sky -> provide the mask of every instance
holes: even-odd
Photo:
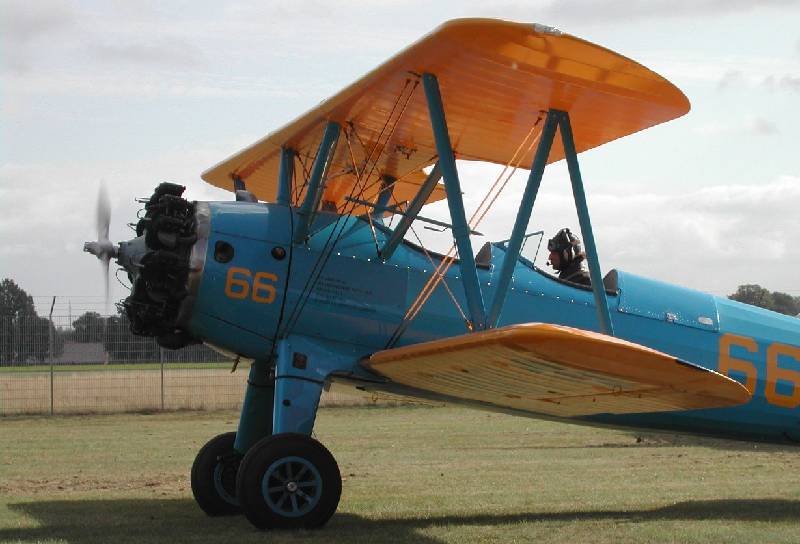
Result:
[[[99,183],[106,182],[112,201],[111,240],[119,241],[134,237],[127,224],[136,221],[137,197],[147,197],[161,180],[187,185],[186,197],[199,200],[229,200],[233,196],[200,180],[201,172],[310,109],[448,19],[473,16],[542,23],[602,45],[642,63],[678,85],[693,103],[689,115],[581,154],[580,161],[603,272],[615,268],[724,296],[746,282],[800,296],[800,213],[800,0],[574,0],[398,2],[371,0],[269,2],[0,0],[0,277],[10,277],[35,298],[40,313],[47,313],[51,296],[57,296],[58,311],[103,310],[103,279],[98,261],[82,251],[83,241],[96,239],[95,210]],[[528,230],[552,233],[564,226],[579,231],[565,165],[558,163],[548,167]],[[472,242],[477,250],[484,241],[507,239],[527,172],[517,174],[478,230],[487,235]],[[502,167],[496,165],[459,164],[469,214]],[[447,250],[450,234],[415,229],[431,249]],[[447,220],[446,206],[434,203],[423,214]],[[112,277],[112,300],[123,299],[128,292]]]

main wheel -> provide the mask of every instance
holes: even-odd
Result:
[[[191,487],[196,501],[202,510],[210,516],[232,515],[241,513],[236,491],[237,472],[243,456],[234,450],[235,432],[229,432],[217,436],[213,438],[201,448],[196,457],[191,470]]]
[[[251,523],[261,529],[282,528],[286,529],[305,528],[316,528],[324,525],[335,512],[341,495],[341,475],[337,464],[331,453],[319,442],[305,435],[286,433],[264,438],[251,447],[242,460],[237,477],[237,491],[242,510]]]

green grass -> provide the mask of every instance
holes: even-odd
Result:
[[[59,417],[12,417],[0,419],[0,542],[117,542],[121,543],[170,542],[335,542],[347,543],[420,542],[424,543],[519,542],[793,542],[800,541],[800,449],[658,435],[649,436],[638,442],[634,434],[545,422],[455,408],[402,407],[398,408],[334,408],[320,410],[316,434],[337,458],[345,481],[338,513],[322,531],[264,534],[253,529],[243,517],[213,519],[205,517],[192,500],[187,474],[195,454],[208,438],[235,427],[237,414],[198,412]]]
[[[146,363],[121,363],[99,364],[62,364],[53,366],[54,372],[70,372],[136,370],[153,370],[161,368],[161,364],[157,362],[150,362]],[[213,369],[224,368],[228,369],[232,366],[231,362],[208,363],[192,362],[171,362],[163,364],[165,369]],[[29,372],[38,373],[50,371],[50,364],[38,364],[40,365],[10,366],[0,367],[0,373],[25,373]]]

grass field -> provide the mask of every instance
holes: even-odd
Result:
[[[162,374],[160,366],[134,365],[94,365],[90,368],[64,369],[53,374],[53,405],[55,414],[108,413],[165,410],[205,410],[238,409],[244,393],[249,368],[240,368],[232,374],[229,366],[209,365],[193,366],[189,363],[166,364]],[[0,372],[0,416],[50,414],[51,376],[49,372]],[[335,387],[332,391],[323,392],[321,404],[365,404],[373,401],[352,395],[352,390],[341,390]]]
[[[544,422],[455,408],[396,407],[392,408],[329,408],[320,410],[316,435],[336,456],[345,479],[339,512],[322,531],[264,534],[253,529],[243,517],[207,519],[193,502],[187,476],[195,453],[210,436],[236,427],[235,412],[193,412],[53,417],[9,417],[0,419],[0,542],[117,542],[121,543],[170,542],[374,542],[571,542],[781,542],[800,542],[800,449],[658,435],[638,439],[634,434]]]
[[[229,409],[238,405],[242,398],[247,376],[246,369],[231,373],[228,366],[185,367],[166,365],[162,376],[161,367],[112,368],[96,365],[90,369],[63,369],[53,374],[53,397],[54,413],[61,414],[157,410],[163,408],[169,410],[202,409],[206,410]],[[50,407],[51,377],[49,372],[0,372],[0,415],[31,414],[48,414]]]

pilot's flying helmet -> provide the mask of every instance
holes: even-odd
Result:
[[[555,251],[559,253],[561,257],[561,261],[559,269],[563,269],[567,266],[576,258],[583,255],[583,251],[580,239],[567,228],[563,228],[552,238],[548,242],[547,249],[552,252]]]

